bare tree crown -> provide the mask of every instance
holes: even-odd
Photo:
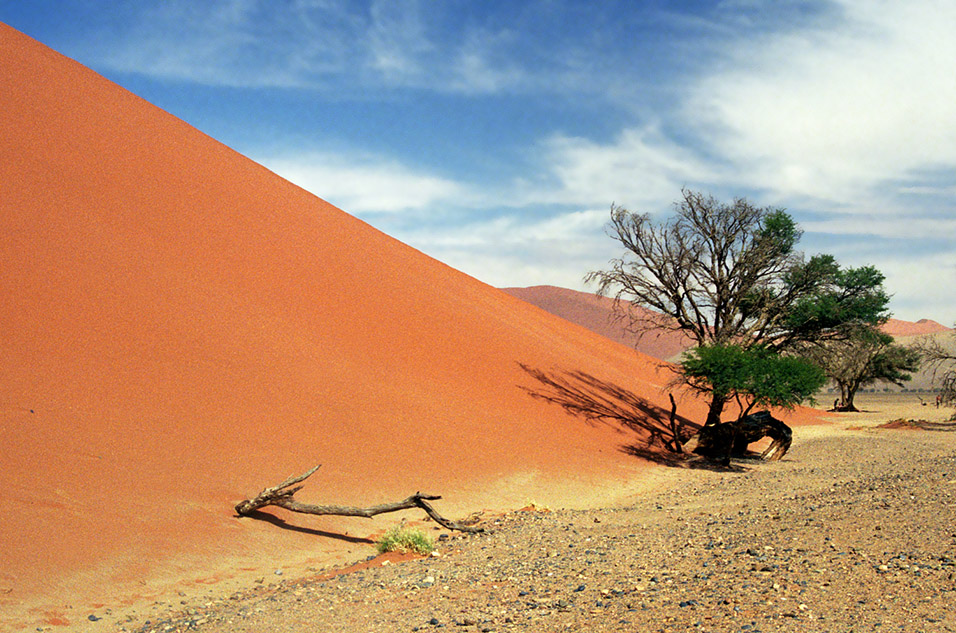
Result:
[[[608,233],[625,248],[625,256],[611,261],[609,270],[590,272],[585,281],[597,283],[599,295],[613,296],[620,305],[624,303],[653,310],[661,316],[634,324],[640,329],[660,328],[684,331],[699,344],[728,344],[763,345],[781,350],[804,338],[821,338],[836,325],[855,319],[873,320],[889,299],[881,290],[873,292],[883,281],[878,271],[869,267],[842,271],[831,255],[817,255],[808,260],[794,249],[802,234],[792,219],[783,209],[755,206],[741,197],[726,205],[711,196],[684,189],[672,218],[661,224],[654,224],[649,215],[633,213],[619,206],[612,206]]]

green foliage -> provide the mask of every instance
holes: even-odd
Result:
[[[747,348],[737,345],[707,345],[695,348],[686,353],[681,365],[687,383],[699,391],[709,392],[721,399],[742,398],[748,402],[747,412],[755,406],[765,406],[791,408],[802,402],[812,399],[812,395],[825,383],[826,377],[821,369],[812,363],[800,358],[781,355],[766,347]]]
[[[810,262],[818,270],[801,272],[807,277],[816,276],[814,291],[807,294],[794,303],[786,320],[786,327],[797,334],[795,338],[804,341],[812,341],[816,338],[815,334],[832,334],[849,325],[876,325],[883,322],[888,317],[887,306],[889,299],[882,286],[885,277],[873,266],[842,269],[828,256],[819,256],[829,258],[831,262]]]
[[[395,551],[404,553],[407,552],[415,552],[423,555],[427,555],[435,549],[434,542],[419,530],[400,527],[394,527],[386,532],[382,539],[377,544],[377,548],[380,553]]]
[[[801,233],[793,219],[784,210],[774,210],[767,213],[764,217],[757,232],[757,238],[756,242],[774,258],[790,254],[801,237]]]

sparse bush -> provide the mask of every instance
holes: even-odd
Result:
[[[405,553],[406,552],[415,552],[423,555],[427,555],[435,549],[433,541],[420,530],[401,527],[394,527],[386,532],[382,539],[378,541],[377,546],[379,553],[394,551]]]

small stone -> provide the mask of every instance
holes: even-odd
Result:
[[[94,614],[90,614],[88,617],[88,621],[94,622],[98,621],[102,619]]]
[[[280,576],[283,574],[282,570],[278,569],[274,571],[274,573],[275,575]]]

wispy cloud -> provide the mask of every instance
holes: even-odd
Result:
[[[527,194],[527,197],[557,203],[591,205],[617,203],[641,212],[646,207],[665,208],[681,188],[719,181],[719,169],[703,160],[695,151],[669,138],[658,127],[649,127],[624,129],[611,144],[603,144],[584,138],[554,135],[542,143],[543,169],[560,184],[552,190],[543,189]]]
[[[419,3],[415,2],[398,3],[377,1],[372,3],[370,10],[370,22],[366,28],[369,59],[371,68],[381,73],[387,83],[400,84],[410,82],[419,84],[428,73],[421,63],[421,59],[428,54],[434,52],[434,47],[429,41],[423,21]]]
[[[431,225],[423,223],[403,227],[395,226],[386,232],[434,257],[487,283],[497,286],[513,286],[519,278],[522,285],[551,284],[574,288],[581,287],[584,273],[606,265],[606,236],[602,229],[609,216],[607,208],[539,214],[508,211],[454,225]]]
[[[546,88],[550,82],[532,79],[513,54],[520,43],[508,27],[458,20],[459,7],[431,2],[334,2],[298,0],[278,6],[265,0],[232,0],[222,3],[197,3],[184,0],[167,0],[159,5],[143,8],[118,31],[101,31],[94,42],[85,41],[86,55],[112,70],[214,86],[253,88],[293,88],[343,91],[358,99],[367,88],[404,88],[473,95]]]
[[[807,231],[831,235],[854,236],[868,236],[900,240],[928,240],[945,242],[950,245],[956,243],[956,217],[939,218],[935,217],[907,217],[904,222],[896,215],[871,216],[864,219],[857,214],[847,214],[843,215],[834,215],[821,220],[804,220],[800,226]]]
[[[348,154],[303,153],[260,157],[259,162],[288,180],[338,206],[355,214],[372,215],[424,209],[445,202],[466,200],[470,195],[465,185],[436,175],[415,170],[390,159],[375,156]]]

